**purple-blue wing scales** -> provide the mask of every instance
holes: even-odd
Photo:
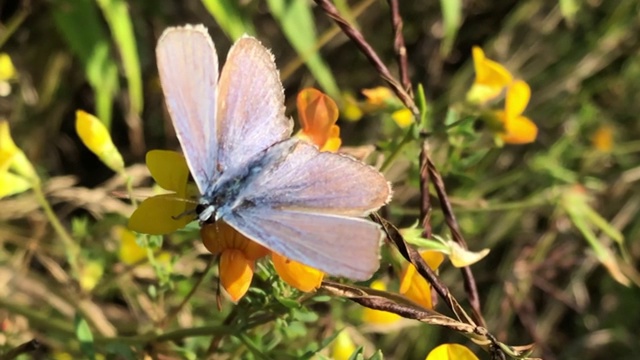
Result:
[[[247,185],[240,195],[238,205],[243,201],[248,201],[262,207],[287,209],[301,211],[349,216],[364,216],[386,204],[391,199],[391,186],[381,173],[374,168],[348,156],[329,152],[320,152],[315,146],[294,138],[276,145],[267,152],[262,169]]]
[[[167,28],[159,39],[156,49],[157,63],[162,87],[167,107],[190,170],[201,193],[204,193],[214,179],[218,176],[215,165],[218,160],[218,136],[216,128],[216,115],[218,72],[218,57],[213,43],[205,27],[201,25]]]
[[[219,135],[219,153],[218,163],[222,172],[231,169],[245,167],[250,160],[274,144],[287,138],[291,135],[293,125],[291,119],[285,117],[284,92],[272,54],[254,38],[246,36],[239,39],[231,48],[221,73],[218,91],[219,101],[217,111]]]
[[[368,280],[379,267],[379,249],[382,238],[382,233],[378,225],[364,219],[325,214],[317,214],[285,210],[275,210],[255,207],[227,215],[224,220],[245,236],[279,254],[335,276],[342,276],[355,280]]]

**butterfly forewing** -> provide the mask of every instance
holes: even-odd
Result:
[[[293,124],[285,115],[283,88],[271,53],[254,38],[245,36],[237,41],[230,50],[229,54],[220,76],[218,112],[219,146],[218,161],[222,171],[246,166],[247,162],[274,144],[290,136]]]
[[[324,214],[316,214],[286,210],[270,210],[262,208],[251,208],[244,211],[230,214],[225,220],[238,231],[251,239],[284,256],[336,276],[342,276],[357,280],[367,280],[379,268],[379,247],[382,233],[377,224],[363,219]]]
[[[195,26],[168,28],[157,42],[156,53],[160,79],[167,107],[192,175],[196,182],[201,193],[205,191],[213,179],[217,177],[215,164],[217,163],[219,146],[216,131],[216,88],[218,80],[218,59],[214,45],[205,27],[201,25]]]

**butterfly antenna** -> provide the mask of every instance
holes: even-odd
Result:
[[[172,216],[173,221],[174,220],[178,220],[186,216],[191,216],[195,217],[197,216],[197,212],[196,208],[194,208],[185,211],[175,216]]]

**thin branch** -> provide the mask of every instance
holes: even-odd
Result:
[[[466,250],[468,247],[459,227],[451,205],[448,198],[443,180],[430,158],[426,155],[427,168],[434,185],[446,223],[452,234],[453,240]],[[466,266],[461,269],[464,281],[464,287],[476,321],[480,326],[485,326],[485,322],[481,312],[481,305],[476,282],[470,267]]]
[[[431,181],[430,174],[428,170],[428,142],[424,139],[422,146],[420,157],[420,162],[421,166],[420,171],[420,187],[421,197],[420,216],[422,220],[422,238],[429,239],[432,235],[432,229],[430,221],[431,219],[432,207],[430,195],[430,190],[429,190]]]
[[[408,70],[407,51],[405,46],[405,42],[402,30],[403,28],[403,21],[399,9],[399,4],[398,0],[389,0],[389,4],[391,9],[391,17],[394,33],[394,49],[397,55],[401,82],[405,90],[413,99],[413,94],[412,85],[409,77]]]
[[[398,97],[413,114],[417,118],[419,118],[419,111],[412,97],[395,78],[391,74],[389,70],[370,45],[364,38],[361,32],[352,25],[344,18],[340,14],[336,7],[328,0],[314,0],[325,12],[330,17],[331,17],[342,30],[358,47],[376,69],[381,77],[391,88]]]

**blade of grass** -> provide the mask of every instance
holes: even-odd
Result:
[[[52,11],[55,24],[72,51],[82,62],[87,79],[94,91],[96,99],[96,113],[98,117],[106,126],[110,127],[113,99],[118,87],[118,73],[117,66],[110,54],[111,50],[109,39],[105,29],[100,25],[102,21],[96,6],[91,0],[62,0],[54,3]]]
[[[143,95],[142,80],[138,52],[131,18],[127,7],[127,3],[123,0],[96,0],[101,9],[109,27],[119,51],[123,65],[125,76],[127,80],[130,105],[130,110],[137,115],[141,114],[143,107]]]
[[[317,40],[315,30],[315,25],[309,2],[305,1],[269,0],[267,2],[273,15],[278,22],[288,40],[301,58],[302,58],[322,89],[330,96],[336,99],[340,98],[340,92],[330,69],[318,53],[315,47]]]
[[[255,29],[249,18],[248,18],[242,13],[237,1],[233,0],[202,0],[202,2],[221,28],[231,39],[235,41],[244,34],[255,34]]]

